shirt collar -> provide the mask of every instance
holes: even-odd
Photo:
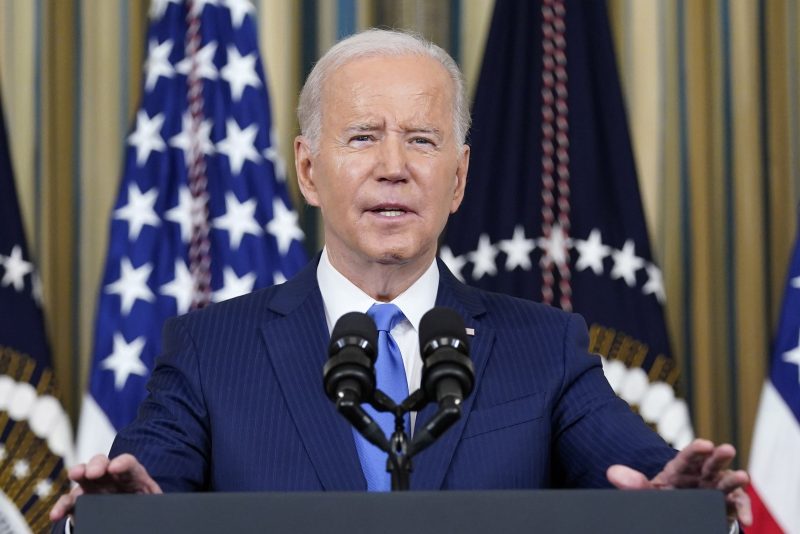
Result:
[[[333,325],[346,313],[355,311],[365,313],[377,302],[335,269],[328,259],[327,251],[324,247],[317,269],[317,279],[322,296],[329,332],[332,332]],[[434,258],[429,268],[407,289],[391,302],[399,307],[414,329],[418,331],[421,318],[429,310],[434,307],[439,283],[439,272]]]

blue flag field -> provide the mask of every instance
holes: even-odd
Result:
[[[468,284],[550,304],[583,315],[590,328],[590,350],[603,356],[606,375],[617,393],[631,404],[664,438],[679,449],[694,438],[687,405],[674,391],[680,375],[671,354],[663,311],[665,295],[661,271],[652,258],[604,1],[542,0],[538,2],[496,1],[474,103],[471,135],[471,161],[464,203],[450,221],[439,256]]]

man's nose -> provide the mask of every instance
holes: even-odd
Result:
[[[403,140],[390,135],[385,138],[381,144],[380,155],[380,160],[378,169],[378,178],[392,181],[405,180],[407,177],[407,157]]]

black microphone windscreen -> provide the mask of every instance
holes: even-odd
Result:
[[[365,339],[370,343],[372,347],[377,347],[378,333],[373,319],[364,313],[358,312],[351,312],[342,316],[335,324],[331,336],[331,342],[332,344],[346,337],[359,337]]]
[[[438,306],[431,309],[423,316],[420,322],[420,331],[419,336],[421,349],[424,351],[424,347],[432,340],[444,337],[457,339],[468,347],[468,341],[466,333],[465,323],[459,314],[450,308]]]

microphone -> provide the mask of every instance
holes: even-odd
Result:
[[[377,329],[372,319],[364,313],[352,312],[344,315],[338,320],[333,329],[329,346],[329,358],[323,368],[323,380],[325,391],[329,398],[337,403],[346,397],[357,403],[370,400],[375,393],[375,378],[374,365],[377,355]]]
[[[446,398],[457,405],[472,392],[474,384],[474,368],[469,356],[469,344],[467,340],[465,325],[461,317],[454,310],[444,307],[434,307],[423,316],[420,323],[420,345],[423,362],[422,387],[429,399],[435,399],[441,405]]]
[[[374,321],[364,313],[352,312],[342,316],[334,326],[329,347],[329,358],[323,367],[323,383],[326,394],[336,405],[337,410],[371,443],[384,451],[389,451],[390,444],[381,428],[369,414],[361,407],[361,403],[371,401],[376,391],[374,363],[377,357],[377,344],[378,334]]]

